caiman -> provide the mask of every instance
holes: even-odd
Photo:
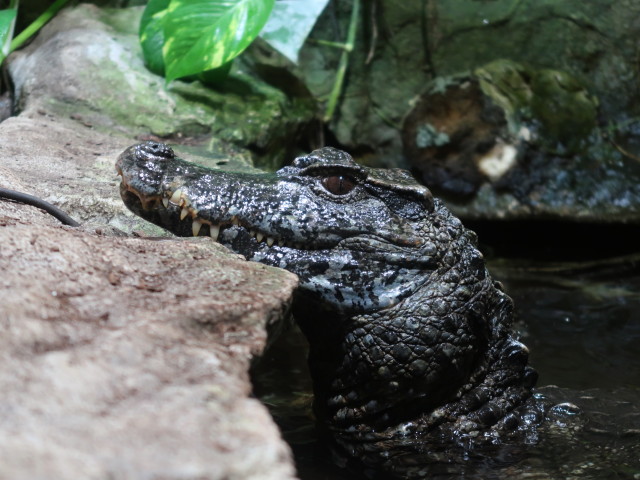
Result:
[[[149,141],[129,148],[117,160],[117,170],[122,175],[121,194],[129,210],[179,236],[207,235],[248,259],[288,270],[298,275],[301,283],[293,302],[293,315],[310,343],[309,363],[314,385],[314,410],[318,420],[347,454],[373,465],[410,450],[436,454],[454,446],[468,451],[481,444],[497,445],[518,436],[530,442],[545,412],[531,391],[538,376],[528,364],[528,349],[512,334],[512,301],[487,271],[474,234],[437,199],[405,170],[367,168],[356,163],[346,152],[327,147],[299,157],[275,173],[233,173],[209,169],[176,157],[171,147]]]

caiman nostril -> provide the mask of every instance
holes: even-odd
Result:
[[[138,144],[135,148],[135,155],[138,159],[142,160],[157,159],[155,160],[168,159],[176,158],[174,152],[168,145],[161,143],[149,141],[144,143]]]

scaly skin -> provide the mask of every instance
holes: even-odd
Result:
[[[309,360],[314,383],[316,416],[350,455],[367,458],[373,464],[396,446],[421,451],[421,445],[452,443],[473,447],[480,443],[498,443],[515,435],[532,436],[542,412],[530,395],[537,375],[528,365],[528,349],[511,336],[512,301],[488,275],[474,235],[436,199],[404,170],[371,169],[358,165],[346,153],[330,148],[319,149],[274,173],[250,174],[215,171],[178,159],[168,146],[150,142],[128,148],[118,159],[117,168],[122,177],[121,194],[131,211],[179,235],[209,235],[248,259],[283,268],[298,274],[301,286],[294,301],[294,316],[311,344]]]

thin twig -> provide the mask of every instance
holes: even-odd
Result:
[[[339,99],[341,95],[350,53],[353,50],[357,28],[357,21],[359,16],[360,0],[354,0],[346,43],[342,46],[343,50],[341,54],[340,60],[333,87],[328,102],[326,111],[323,120],[328,123],[332,118]]]
[[[370,17],[371,29],[371,33],[369,51],[364,64],[369,65],[372,60],[375,53],[377,42],[378,37],[377,14],[377,3],[375,0],[371,2],[371,13]]]

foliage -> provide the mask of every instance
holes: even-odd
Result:
[[[11,8],[0,11],[0,64],[9,53],[10,44],[17,14],[17,8]]]
[[[315,22],[329,0],[206,0],[150,0],[143,14],[140,26],[140,38],[146,65],[154,72],[165,76],[168,81],[205,72],[226,72],[233,58],[242,53],[261,32],[264,39],[293,62],[297,61],[298,53]]]
[[[321,13],[329,2],[329,0],[278,0],[268,21],[260,35],[268,43],[292,62],[297,63],[299,52]]]
[[[143,15],[140,28],[140,35],[143,51],[148,67],[156,73],[164,73],[168,81],[216,69],[224,66],[248,47],[265,25],[276,0],[150,0]]]
[[[18,7],[18,0],[11,0],[9,8],[0,11],[0,65],[8,54],[21,46],[56,14],[69,0],[57,0],[52,4],[34,21],[18,35],[12,39],[13,33]]]

